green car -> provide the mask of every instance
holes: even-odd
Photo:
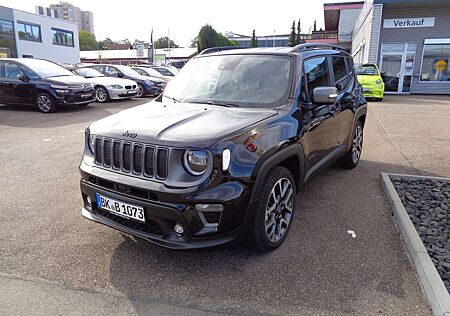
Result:
[[[378,101],[382,101],[384,97],[385,84],[384,83],[379,68],[374,64],[362,64],[364,65],[359,65],[355,67],[356,72],[358,80],[363,88],[363,93],[366,98],[370,98]]]

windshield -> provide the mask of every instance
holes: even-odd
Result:
[[[115,67],[123,73],[124,75],[138,77],[141,75],[135,71],[131,68],[127,66],[119,65],[114,65],[114,67]]]
[[[377,76],[379,75],[378,71],[375,66],[370,66],[370,65],[368,66],[358,66],[355,68],[357,76],[358,75],[366,75]]]
[[[45,60],[33,59],[21,59],[20,62],[24,65],[28,67],[40,77],[43,78],[47,78],[61,76],[71,76],[75,75],[63,67],[51,62]]]
[[[147,75],[152,76],[159,77],[162,75],[159,72],[151,68],[146,68],[142,71],[145,71]]]
[[[170,81],[165,90],[164,96],[182,102],[210,103],[227,104],[242,107],[258,108],[262,107],[271,108],[283,105],[289,96],[292,73],[292,58],[284,56],[226,55],[195,58],[185,65],[174,79]]]
[[[82,68],[80,69],[76,69],[74,70],[76,74],[84,77],[87,78],[103,77],[104,75],[97,71],[97,70],[89,68]]]

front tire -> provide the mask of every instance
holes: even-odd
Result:
[[[51,113],[56,111],[56,105],[52,97],[47,93],[41,93],[37,95],[35,100],[35,104],[38,110],[43,113]]]
[[[108,101],[109,101],[109,96],[108,92],[104,87],[100,86],[99,86],[95,88],[95,91],[96,101],[100,103],[104,103]]]
[[[140,98],[144,97],[145,93],[145,90],[143,85],[142,84],[138,84],[138,91],[136,95],[137,98]]]
[[[353,134],[352,144],[349,150],[338,162],[341,167],[345,169],[351,169],[355,168],[358,164],[361,156],[363,143],[363,127],[362,122],[358,120],[355,127]]]
[[[249,226],[248,236],[249,242],[252,248],[265,252],[273,250],[279,247],[283,242],[288,234],[295,210],[296,202],[296,187],[294,179],[290,171],[283,167],[277,166],[267,176],[263,184],[262,189],[259,195],[260,197]]]

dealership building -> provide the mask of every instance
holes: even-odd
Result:
[[[450,94],[450,0],[366,0],[353,29],[351,51],[356,63],[376,63],[385,74],[386,91],[390,93],[445,94]]]
[[[78,36],[78,27],[76,23],[5,7],[0,6],[0,57],[10,57],[41,58],[61,63],[79,63],[80,59]]]

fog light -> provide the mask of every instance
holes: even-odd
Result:
[[[86,199],[88,204],[91,205],[92,204],[92,200],[91,200],[90,196],[86,196],[88,197]]]
[[[179,236],[182,236],[184,233],[184,229],[181,224],[177,223],[174,225],[174,229],[175,233]]]

